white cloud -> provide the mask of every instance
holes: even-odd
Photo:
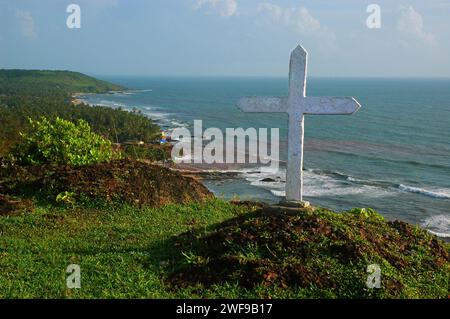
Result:
[[[32,38],[36,37],[36,31],[34,19],[31,13],[32,12],[27,11],[17,10],[16,12],[16,16],[19,20],[20,25],[22,33],[25,37]]]
[[[321,25],[320,21],[311,14],[306,8],[301,6],[290,8],[282,7],[278,5],[266,2],[258,4],[257,11],[262,18],[266,20],[267,23],[272,24],[277,24],[287,28],[300,35],[304,38],[310,38],[316,41],[319,48],[326,50],[334,50],[337,48],[336,43],[336,37],[334,32]]]
[[[273,22],[280,23],[291,28],[301,34],[313,33],[321,30],[321,25],[319,21],[311,15],[307,9],[303,7],[293,8],[283,8],[277,5],[265,2],[258,5],[258,12],[269,17]]]
[[[219,12],[220,15],[224,17],[228,17],[233,16],[237,14],[237,9],[238,5],[236,0],[197,0],[196,2],[195,9],[199,9],[203,7],[209,7],[209,8]]]
[[[423,23],[423,19],[421,15],[411,6],[405,7],[403,6],[400,8],[401,12],[401,16],[398,22],[397,29],[402,33],[410,37],[418,39],[426,44],[435,44],[435,37],[432,33],[426,32],[423,29],[424,24]]]
[[[274,21],[279,22],[282,18],[284,13],[284,9],[277,5],[269,3],[263,2],[265,3],[260,3],[258,6],[258,12],[264,13],[268,15],[268,17]]]

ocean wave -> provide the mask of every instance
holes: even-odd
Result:
[[[286,192],[285,191],[281,191],[271,190],[271,193],[276,196],[279,197],[284,197],[286,196]]]
[[[168,114],[170,113],[162,112],[161,112],[159,108],[154,106],[142,106],[144,107],[140,107],[141,111],[146,115],[150,116],[154,116],[158,118],[165,118],[170,115]]]
[[[330,172],[314,169],[304,170],[304,196],[310,197],[331,196],[342,196],[360,194],[372,197],[391,196],[393,195],[391,190],[372,185],[357,184],[346,182],[347,176],[344,174],[336,172]],[[241,176],[249,182],[253,186],[264,188],[271,192],[274,196],[284,196],[285,188],[286,170],[283,168],[275,169],[268,167],[260,167],[258,168],[241,170]]]
[[[106,99],[97,100],[88,98],[82,101],[86,103],[91,106],[95,106],[95,105],[113,108],[120,108],[127,111],[132,111],[136,109],[140,110],[147,117],[151,118],[156,124],[160,125],[162,129],[170,135],[174,128],[187,128],[190,126],[188,124],[179,120],[174,118],[172,113],[162,112],[160,108],[155,106],[134,106],[128,105],[124,103],[112,100]],[[151,88],[146,90],[134,90],[131,92],[144,92],[151,91]]]
[[[108,100],[100,100],[99,102],[93,101],[88,101],[88,104],[92,106],[97,105],[97,106],[101,106],[115,108],[125,108],[125,109],[129,108],[127,105],[116,101]]]
[[[445,189],[433,190],[433,191],[420,188],[416,187],[409,186],[401,184],[397,187],[402,191],[420,194],[430,197],[441,199],[450,199],[450,189]]]
[[[450,171],[450,166],[442,163],[433,163],[407,159],[399,159],[389,158],[371,155],[359,153],[355,153],[354,151],[336,150],[331,149],[326,151],[329,153],[333,153],[350,157],[357,158],[368,159],[372,161],[376,161],[386,163],[398,164],[403,165],[409,165],[417,167],[428,167],[436,169]]]
[[[423,227],[428,231],[433,234],[439,237],[446,238],[450,238],[450,215],[446,215],[442,214],[443,215],[436,215],[426,218],[422,224],[420,225]]]
[[[334,171],[315,169],[310,169],[306,171],[308,171],[315,174],[332,176],[340,180],[346,180],[346,181],[362,185],[380,188],[388,190],[393,190],[412,193],[419,194],[430,197],[438,199],[450,199],[450,189],[442,188],[433,190],[410,186],[402,184],[398,184],[393,182],[387,181],[369,180],[357,178],[340,172]]]
[[[156,112],[152,111],[152,112],[147,111],[143,111],[143,114],[149,117],[150,118],[154,119],[155,121],[162,120],[162,119],[169,120],[166,118],[170,115],[169,114],[160,112]]]
[[[161,112],[159,107],[149,106],[142,106],[141,109],[144,115],[149,117],[156,123],[160,125],[163,129],[169,133],[169,136],[175,128],[189,128],[189,124],[173,117],[173,114],[165,112]]]
[[[113,91],[108,94],[111,94],[115,96],[119,96],[122,97],[132,95],[136,92],[130,91]]]
[[[169,122],[171,126],[171,131],[176,128],[189,128],[189,125],[186,123],[181,121],[170,119]]]
[[[418,194],[438,199],[442,199],[446,200],[450,199],[450,189],[427,189],[409,186],[388,181],[367,180],[355,177],[336,171],[316,169],[306,169],[304,172],[304,195],[309,197],[354,195],[359,194],[372,198],[394,196],[396,192],[405,192]],[[285,179],[286,169],[282,168],[275,169],[267,167],[258,167],[250,169],[242,169],[240,175],[253,186],[267,189],[276,196],[280,196],[285,189]]]

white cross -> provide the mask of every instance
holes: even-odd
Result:
[[[302,169],[303,165],[304,125],[304,114],[327,115],[338,115],[351,114],[357,111],[361,106],[353,97],[306,97],[307,56],[307,52],[300,44],[292,51],[290,60],[289,83],[289,93],[288,97],[246,97],[239,100],[238,107],[245,112],[283,112],[287,113],[289,118],[288,129],[288,152],[286,180],[286,201],[302,201],[303,175]]]

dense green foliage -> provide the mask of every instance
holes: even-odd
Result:
[[[123,147],[123,151],[126,156],[133,159],[147,160],[154,161],[160,161],[162,162],[171,161],[171,152],[172,148],[171,144],[152,144],[148,145],[126,145]]]
[[[88,123],[80,118],[76,124],[57,117],[53,122],[44,117],[40,119],[36,121],[30,120],[32,130],[27,134],[22,134],[23,141],[15,146],[11,154],[13,161],[23,165],[31,165],[52,163],[53,164],[64,164],[76,166],[107,162],[113,159],[120,158],[120,153],[114,151],[110,140],[105,139],[92,131]]]
[[[95,132],[115,142],[123,142],[131,140],[140,140],[149,142],[159,137],[159,127],[153,123],[151,119],[147,118],[137,111],[130,112],[123,110],[97,106],[93,107],[81,104],[76,106],[71,103],[72,98],[71,94],[75,91],[92,92],[105,92],[117,87],[111,84],[105,85],[103,81],[93,82],[88,85],[85,84],[91,78],[71,72],[35,71],[18,71],[0,70],[0,123],[0,156],[5,155],[12,145],[20,141],[19,132],[27,133],[30,129],[28,118],[35,120],[45,115],[49,120],[59,117],[66,120],[73,121],[80,119],[86,120]],[[66,79],[64,83],[71,83],[71,85],[62,85],[56,84],[62,78]],[[35,76],[36,72],[42,76]],[[13,76],[20,73],[22,76]]]

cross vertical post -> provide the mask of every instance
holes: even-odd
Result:
[[[286,180],[286,201],[303,201],[303,196],[302,192],[303,186],[303,159],[304,137],[304,115],[302,109],[297,107],[306,96],[307,59],[307,52],[303,47],[299,45],[291,53],[289,69],[289,81],[288,110],[288,154]]]
[[[303,47],[299,45],[292,51],[290,59],[289,76],[289,93],[288,97],[246,97],[239,100],[237,104],[240,109],[245,112],[283,112],[288,114],[288,155],[286,175],[286,200],[290,202],[303,203],[303,159],[304,137],[304,114],[323,115],[337,115],[352,114],[358,110],[361,106],[353,97],[306,97],[306,90],[307,64],[307,52]]]

